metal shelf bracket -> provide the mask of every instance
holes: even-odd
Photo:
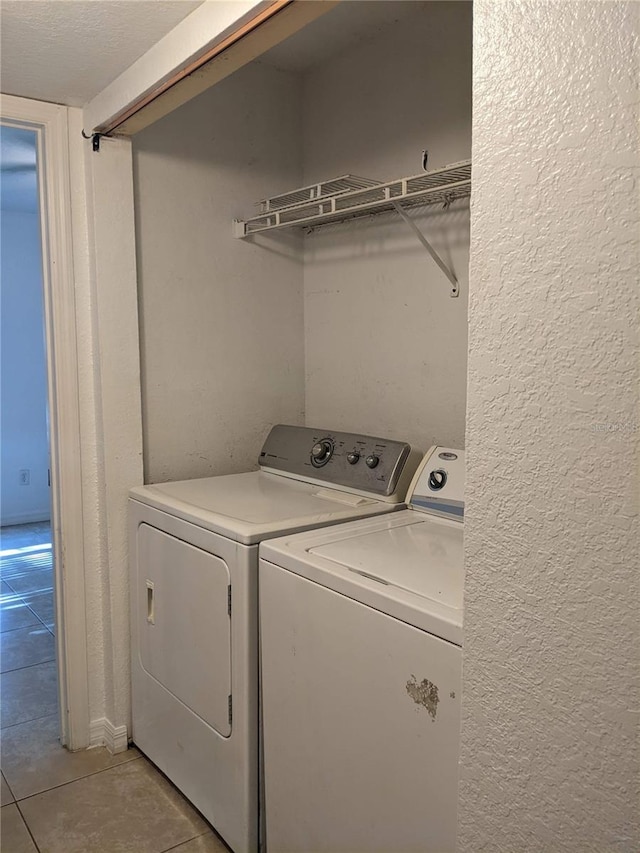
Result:
[[[400,203],[396,202],[392,202],[393,206],[397,212],[406,223],[413,231],[421,243],[429,253],[431,257],[447,278],[451,284],[451,289],[450,296],[454,298],[459,296],[459,285],[456,276],[438,254],[420,230],[413,219],[409,216]]]
[[[395,211],[413,231],[423,246],[451,284],[450,297],[459,296],[459,283],[453,271],[438,254],[408,213],[412,207],[441,204],[446,210],[452,202],[469,197],[471,193],[471,160],[456,163],[422,174],[381,183],[350,175],[346,175],[276,196],[261,202],[261,213],[245,220],[233,220],[233,236],[242,239],[266,231],[285,228],[302,227],[310,230],[329,224],[391,211]]]

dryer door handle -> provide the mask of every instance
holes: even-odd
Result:
[[[155,623],[155,613],[154,590],[154,583],[149,580],[146,581],[147,601],[147,623],[154,625]]]

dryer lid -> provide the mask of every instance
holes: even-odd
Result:
[[[260,471],[136,487],[129,492],[132,499],[245,544],[251,544],[280,535],[387,512],[402,506],[319,486]]]

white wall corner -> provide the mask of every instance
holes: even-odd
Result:
[[[111,754],[117,754],[128,750],[128,734],[127,727],[123,725],[119,726],[115,726],[109,719],[103,717],[90,722],[90,739],[89,748],[106,747]]]
[[[91,143],[82,138],[83,116],[81,108],[69,108],[68,113],[69,129],[70,179],[77,344],[77,355],[82,493],[85,585],[84,591],[86,619],[82,640],[75,638],[71,641],[86,646],[88,687],[87,729],[85,742],[76,742],[73,748],[86,748],[89,744],[91,719],[105,713],[104,700],[105,671],[103,646],[104,638],[102,611],[102,576],[106,562],[106,521],[100,496],[104,473],[100,419],[100,378],[98,366],[98,338],[95,311],[95,283],[92,236],[90,232],[90,207],[92,198],[91,169]]]
[[[91,610],[97,621],[92,635],[95,640],[95,652],[101,651],[104,668],[92,690],[91,717],[112,720],[118,732],[125,729],[130,713],[128,560],[127,555],[127,498],[130,487],[142,484],[142,439],[135,241],[131,144],[129,140],[111,139],[102,145],[99,153],[90,152],[87,157],[89,197],[88,208],[90,240],[93,244],[92,301],[96,395],[96,432],[102,450],[97,465],[96,493],[98,525],[103,537],[99,554],[98,579],[92,592]]]

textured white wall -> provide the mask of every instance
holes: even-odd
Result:
[[[305,238],[306,423],[404,438],[423,451],[436,442],[460,446],[464,443],[466,384],[467,275],[469,239],[469,202],[458,202],[446,213],[439,206],[414,217],[444,259],[450,262],[461,283],[461,296],[449,298],[449,284],[407,225],[394,214],[328,227]],[[349,173],[386,181],[420,173],[422,148],[430,149],[429,169],[471,157],[471,58],[472,12],[470,3],[423,3],[398,3],[398,20],[377,38],[361,42],[308,74],[304,89],[304,160],[306,182]]]
[[[268,67],[248,66],[137,136],[134,141],[139,291],[140,297],[145,477],[150,482],[230,473],[254,468],[263,439],[272,424],[279,421],[298,423],[303,419],[304,377],[302,273],[300,244],[290,238],[276,242],[262,239],[255,245],[232,237],[232,218],[251,213],[255,201],[277,191],[298,186],[301,178],[300,141],[300,85],[289,75]]]
[[[1,343],[0,364],[1,368],[2,412],[1,496],[2,524],[18,524],[44,520],[50,518],[50,498],[48,481],[49,447],[47,420],[47,381],[44,338],[42,259],[39,214],[3,209],[1,213],[1,261],[2,301],[0,339]],[[30,470],[30,485],[22,485],[19,480],[20,469]]]
[[[638,49],[640,6],[634,2],[501,2],[477,0],[474,5],[474,170],[469,321],[469,373],[467,439],[465,641],[458,850],[465,853],[484,851],[637,851],[640,847],[638,720],[640,568],[638,564],[638,282],[639,240]]]

